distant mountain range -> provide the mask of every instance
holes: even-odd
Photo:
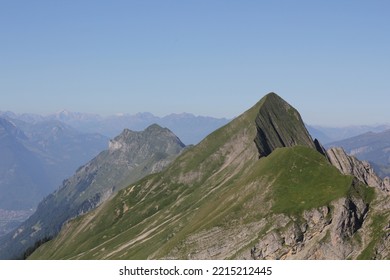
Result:
[[[190,113],[172,114],[163,117],[159,117],[147,112],[134,114],[118,114],[105,117],[97,114],[80,113],[64,110],[62,111],[44,116],[35,114],[16,114],[12,112],[0,112],[0,116],[4,116],[29,123],[35,123],[45,121],[59,121],[85,133],[98,133],[109,138],[115,137],[125,128],[135,131],[139,131],[143,130],[150,125],[155,123],[168,128],[173,132],[187,145],[198,143],[211,132],[228,123],[230,120],[226,118],[217,118],[205,116],[196,116]],[[311,135],[319,140],[323,145],[353,137],[369,132],[379,133],[390,129],[390,124],[371,125],[355,125],[340,127],[325,126],[305,124]]]
[[[325,150],[318,140],[313,140],[304,125],[298,111],[274,93],[269,93],[251,108],[221,128],[213,132],[198,144],[187,148],[170,164],[160,172],[149,175],[127,186],[95,209],[64,224],[58,236],[49,241],[53,236],[46,235],[43,225],[44,217],[34,216],[6,238],[0,241],[1,258],[14,256],[34,238],[39,238],[32,249],[25,253],[32,259],[304,259],[390,259],[390,241],[388,237],[390,221],[390,181],[378,178],[369,165],[349,156],[341,149]],[[75,174],[60,190],[47,200],[63,204],[78,202],[77,196],[84,194],[95,181],[97,169],[91,169],[86,165]],[[116,140],[112,141],[108,152],[129,150],[122,140],[132,133],[126,132]],[[50,209],[55,209],[45,200],[41,205],[43,215],[51,215]],[[103,176],[108,179],[116,178],[115,167]],[[72,195],[56,196],[63,190],[67,193],[68,185]],[[104,169],[110,167],[111,158]],[[79,186],[78,181],[85,182]]]
[[[360,126],[356,125],[341,127],[334,127],[320,126],[306,125],[309,131],[312,135],[320,140],[323,144],[327,144],[338,141],[353,137],[370,132],[376,133],[385,131],[390,129],[390,124],[384,124],[380,125],[371,125],[373,126],[364,125]]]
[[[33,114],[17,114],[10,112],[0,112],[0,115],[30,123],[35,123],[45,121],[59,121],[85,133],[98,133],[107,137],[112,138],[119,134],[125,128],[135,131],[140,131],[153,124],[158,124],[163,127],[167,127],[179,137],[186,145],[195,144],[199,142],[212,131],[226,124],[229,120],[225,118],[216,118],[204,116],[197,116],[188,113],[176,114],[172,114],[162,117],[158,117],[150,113],[138,113],[133,115],[129,114],[118,114],[105,117],[95,114],[77,113],[64,110],[63,111],[45,116]]]

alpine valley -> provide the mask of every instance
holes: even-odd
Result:
[[[82,167],[55,192],[42,201],[35,214],[15,231],[0,240],[0,258],[62,259],[390,259],[390,179],[378,177],[368,162],[363,162],[345,153],[343,149],[334,147],[328,150],[310,136],[298,111],[276,94],[269,93],[250,109],[209,135],[197,145],[186,148],[173,133],[154,124],[142,132],[136,133],[127,130],[111,141],[109,149]]]

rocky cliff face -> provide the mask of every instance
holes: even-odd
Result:
[[[100,205],[114,193],[123,188],[149,174],[161,171],[184,149],[184,144],[170,131],[157,125],[153,125],[141,132],[135,132],[125,129],[122,134],[110,141],[108,150],[101,153],[95,158],[77,170],[73,176],[63,182],[62,186],[55,192],[46,197],[39,205],[36,212],[14,232],[3,238],[0,243],[0,258],[20,258],[26,250],[36,242],[50,238],[56,235],[67,220],[86,213]]]
[[[255,120],[257,131],[255,142],[259,152],[259,157],[268,155],[277,148],[284,147],[290,147],[298,145],[307,146],[317,150],[322,153],[321,146],[317,140],[317,146],[313,141],[304,124],[298,111],[276,94],[275,93],[271,93],[262,99],[263,104],[262,104]]]
[[[250,259],[346,259],[351,258],[356,259],[361,252],[361,246],[354,244],[353,239],[358,230],[362,228],[363,223],[366,219],[369,208],[369,203],[362,197],[357,195],[352,197],[342,198],[334,201],[328,206],[324,206],[304,211],[300,217],[294,219],[284,215],[275,216],[275,222],[261,240],[254,245],[249,252],[240,257]],[[358,188],[359,181],[354,181],[352,188]]]
[[[386,177],[383,181],[379,176],[377,176],[373,169],[368,162],[364,161],[360,161],[354,157],[347,155],[345,151],[341,148],[331,148],[327,150],[327,155],[332,165],[339,169],[342,174],[355,176],[358,180],[367,185],[373,187],[380,189],[385,192],[390,193],[390,179]]]
[[[331,143],[327,145],[328,148],[335,147],[341,147],[345,150],[347,154],[351,155],[361,160],[370,162],[376,173],[383,178],[390,175],[390,130],[375,133],[373,132],[368,132],[354,137]],[[376,130],[373,126],[372,131]]]

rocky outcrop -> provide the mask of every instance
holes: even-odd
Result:
[[[390,177],[385,177],[383,180],[382,187],[380,187],[388,192],[390,192]]]
[[[341,147],[345,150],[347,154],[354,156],[359,159],[367,161],[371,163],[371,165],[377,174],[382,178],[390,175],[390,169],[386,167],[390,166],[390,129],[385,131],[376,133],[374,132],[368,132],[354,137],[331,143],[327,144],[327,148],[336,147]]]
[[[315,146],[317,151],[322,154],[327,158],[328,158],[326,151],[326,150],[322,144],[320,143],[318,139],[315,139],[314,142]]]
[[[306,211],[298,218],[285,217],[285,219],[275,219],[275,221],[283,221],[283,223],[277,222],[272,225],[272,229],[260,239],[258,243],[253,246],[250,251],[250,259],[345,259],[352,254],[357,248],[352,246],[350,241],[365,222],[369,208],[368,203],[361,197],[351,197],[349,198],[342,198],[333,202],[330,207],[326,206]],[[359,251],[356,251],[354,257],[356,258]],[[248,254],[243,258],[249,258],[249,251]],[[358,184],[357,181],[352,184]]]
[[[328,158],[332,165],[339,169],[342,174],[355,176],[358,180],[367,185],[373,187],[380,189],[386,192],[390,192],[390,179],[386,177],[383,181],[379,176],[377,176],[373,169],[368,162],[364,161],[360,161],[354,157],[347,155],[345,151],[341,148],[334,147],[327,150],[327,154]]]
[[[303,122],[299,112],[275,93],[270,93],[262,99],[262,104],[255,120],[257,131],[257,135],[254,141],[255,141],[260,157],[268,155],[277,148],[284,147],[290,147],[298,145],[308,146],[324,154],[322,146],[318,143],[314,143]]]
[[[76,216],[79,216],[89,212],[90,211],[96,208],[109,198],[115,191],[114,187],[111,188],[100,193],[96,193],[94,196],[83,201],[79,207],[78,207]]]

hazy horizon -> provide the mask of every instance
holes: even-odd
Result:
[[[2,37],[0,72],[1,111],[47,114],[66,109],[72,112],[83,112],[103,115],[130,114],[149,112],[157,116],[186,112],[197,115],[231,119],[250,108],[266,94],[273,90],[298,110],[307,124],[332,126],[365,125],[389,123],[390,85],[388,81],[390,59],[389,16],[390,3],[378,0],[345,2],[335,1],[317,2],[307,1],[111,1],[12,1],[0,4],[0,33]]]
[[[228,121],[233,119],[238,116],[230,117],[220,117],[208,115],[203,115],[195,114],[191,112],[181,112],[177,113],[175,112],[164,115],[158,115],[152,112],[144,111],[145,112],[125,113],[121,113],[105,114],[107,115],[97,113],[83,112],[69,111],[71,110],[64,109],[54,112],[42,113],[20,112],[16,112],[8,110],[0,110],[1,113],[6,113],[10,112],[19,116],[27,114],[28,115],[34,115],[43,117],[47,117],[66,112],[73,114],[84,114],[94,116],[98,116],[103,118],[116,117],[127,116],[131,116],[129,117],[145,114],[150,114],[155,117],[159,118],[163,118],[168,117],[174,115],[191,115],[195,117],[206,117],[218,119],[224,119]],[[322,124],[312,123],[308,122],[303,118],[304,123],[313,127],[332,128],[340,128],[365,126],[372,127],[386,125],[390,125],[390,121],[379,123],[370,123],[350,124],[340,125],[334,124],[336,125]]]

